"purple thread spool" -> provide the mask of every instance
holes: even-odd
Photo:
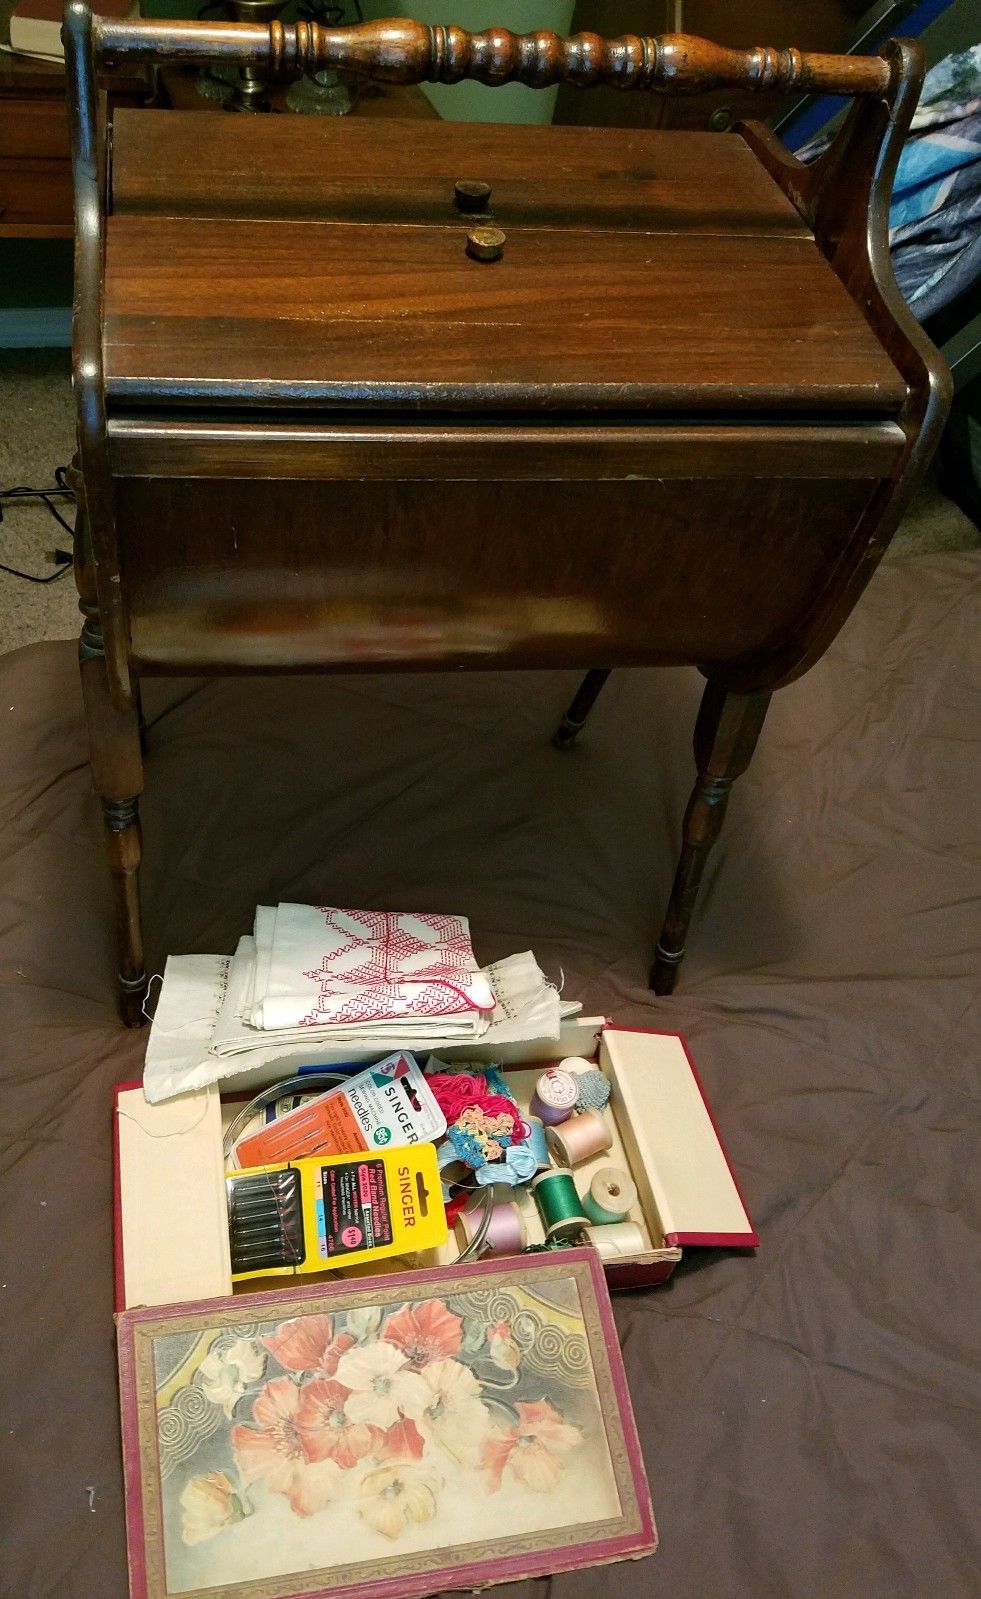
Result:
[[[487,1232],[480,1253],[492,1255],[510,1255],[522,1252],[527,1244],[527,1236],[523,1219],[514,1204],[510,1202],[501,1202],[493,1207]],[[458,1219],[458,1224],[468,1245],[472,1240],[481,1221],[483,1211],[479,1209],[462,1212]]]
[[[553,1067],[540,1075],[530,1102],[530,1112],[548,1126],[554,1126],[566,1120],[574,1112],[579,1092],[576,1077],[559,1067]]]

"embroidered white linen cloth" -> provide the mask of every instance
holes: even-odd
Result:
[[[462,1019],[428,1023],[423,1022],[267,1032],[250,1027],[239,1015],[255,961],[255,941],[248,935],[240,940],[235,957],[212,955],[168,957],[147,1047],[144,1080],[145,1097],[152,1103],[217,1082],[243,1071],[256,1072],[264,1082],[292,1073],[297,1067],[355,1058],[367,1062],[397,1047],[420,1054],[475,1042],[461,1035]],[[522,1041],[556,1039],[555,1056],[582,1050],[578,1038],[565,1047],[559,1042],[561,1021],[581,1010],[579,1003],[561,1000],[555,987],[545,977],[530,951],[495,962],[485,970],[498,999],[490,1022],[481,1017],[481,1051]]]
[[[458,1018],[489,1019],[496,998],[474,955],[467,918],[451,914],[368,911],[281,902],[270,915],[270,907],[258,907],[255,926],[256,956],[250,1011],[243,1019],[265,1032],[273,1031]]]
[[[441,1042],[452,1043],[474,1042],[488,1031],[490,1018],[486,1012],[470,1011],[454,1017],[416,1017],[376,1021],[353,1021],[268,1030],[255,1027],[251,1022],[257,958],[257,940],[251,935],[242,936],[230,962],[209,1048],[216,1056],[230,1056],[265,1050],[271,1045],[312,1045],[318,1042],[378,1043],[390,1050],[396,1047],[425,1047]],[[497,980],[490,978],[493,991],[499,995]],[[414,1041],[412,1046],[406,1043],[407,1036]],[[497,1005],[491,1017],[498,1015]]]

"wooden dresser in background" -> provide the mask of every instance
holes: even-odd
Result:
[[[5,54],[0,55],[0,238],[71,237],[73,231],[71,169],[64,69],[58,64]],[[112,107],[141,105],[149,96],[149,78],[142,75],[114,79],[111,96]]]
[[[29,58],[0,54],[0,238],[71,238],[73,230],[69,137],[63,66]],[[176,68],[160,73],[155,83],[149,72],[124,75],[116,72],[106,81],[110,115],[119,107],[152,104],[155,108],[212,111],[215,105],[196,93],[196,71]],[[431,120],[438,115],[420,89],[414,86],[367,85],[354,101],[353,114]],[[283,94],[273,97],[276,109],[282,109]]]

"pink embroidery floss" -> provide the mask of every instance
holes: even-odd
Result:
[[[454,1140],[459,1153],[474,1167],[501,1159],[507,1147],[498,1140],[505,1137],[509,1145],[528,1138],[529,1128],[522,1119],[514,1102],[506,1096],[489,1092],[486,1078],[481,1074],[433,1074],[426,1079],[440,1108],[446,1116],[448,1131],[457,1130],[472,1141],[471,1148],[484,1158],[463,1151],[460,1141]]]
[[[428,1074],[426,1080],[448,1123],[454,1123],[466,1108],[476,1104],[483,1105],[487,1096],[487,1082],[485,1076],[464,1073]]]

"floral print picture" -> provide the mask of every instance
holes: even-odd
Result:
[[[445,1273],[450,1293],[421,1284],[418,1298],[399,1290],[308,1298],[293,1315],[273,1314],[263,1294],[263,1319],[249,1320],[250,1298],[158,1328],[143,1350],[147,1382],[139,1431],[144,1469],[152,1467],[162,1567],[146,1592],[277,1595],[343,1588],[403,1570],[430,1570],[505,1556],[510,1550],[577,1541],[587,1523],[602,1531],[622,1520],[625,1476],[618,1399],[594,1361],[599,1329],[588,1327],[580,1277],[551,1268],[492,1283]]]

